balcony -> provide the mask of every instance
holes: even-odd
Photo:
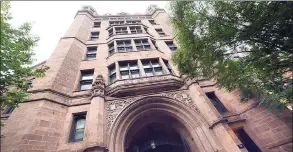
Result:
[[[106,94],[107,96],[118,97],[131,96],[145,94],[154,93],[160,91],[165,91],[177,89],[181,88],[183,85],[183,81],[178,77],[174,75],[170,74],[166,75],[165,75],[146,77],[130,79],[118,80],[111,84],[106,87]]]

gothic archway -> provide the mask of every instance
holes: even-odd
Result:
[[[133,102],[123,109],[121,113],[118,115],[109,131],[108,142],[109,151],[114,152],[124,152],[133,145],[137,144],[130,139],[135,138],[139,138],[140,131],[151,124],[160,125],[167,125],[172,127],[169,129],[173,131],[174,139],[184,138],[181,141],[181,146],[188,145],[188,149],[193,152],[196,151],[208,152],[209,151],[214,151],[212,144],[206,141],[210,140],[206,135],[206,130],[203,129],[203,127],[208,128],[206,123],[198,112],[183,102],[172,99],[167,97],[157,96],[152,96],[143,98]],[[164,121],[168,119],[168,122]]]
[[[181,129],[185,128],[175,119],[171,117],[166,113],[163,113],[159,111],[149,111],[149,113],[145,115],[137,121],[132,126],[129,130],[126,136],[124,146],[127,152],[185,152],[191,152],[190,147],[185,138],[188,138],[188,135]]]

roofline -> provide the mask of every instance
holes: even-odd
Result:
[[[42,64],[46,63],[47,60],[45,60],[31,67],[32,68],[34,68]]]

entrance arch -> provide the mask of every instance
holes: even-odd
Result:
[[[126,136],[124,146],[127,152],[180,152],[178,151],[185,152],[191,152],[189,145],[185,139],[186,137],[186,133],[184,133],[183,127],[178,121],[164,113],[160,113],[156,112],[149,113],[140,119],[136,122],[132,126],[129,130]]]
[[[153,96],[149,97],[146,97],[132,103],[125,108],[118,116],[114,122],[113,125],[109,131],[108,145],[110,152],[126,152],[127,149],[138,144],[132,139],[136,138],[143,142],[143,139],[139,139],[139,137],[145,129],[145,127],[153,128],[157,129],[157,131],[165,127],[169,127],[169,132],[172,132],[168,135],[173,135],[175,141],[182,140],[178,144],[182,146],[187,145],[191,152],[197,151],[206,152],[210,151],[214,151],[213,146],[209,143],[209,139],[205,136],[205,132],[202,128],[202,126],[206,126],[207,129],[207,124],[202,118],[200,114],[196,111],[182,102],[167,97],[157,96],[159,97]]]

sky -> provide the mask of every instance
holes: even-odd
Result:
[[[124,12],[132,14],[137,13],[144,14],[149,4],[156,4],[160,8],[164,8],[167,12],[168,8],[168,1],[26,1],[28,2],[20,1],[11,1],[11,7],[10,11],[13,18],[11,22],[11,26],[18,27],[25,22],[29,22],[32,23],[32,34],[38,36],[40,39],[37,46],[34,48],[35,56],[36,61],[32,64],[34,65],[39,63],[48,59],[56,47],[61,37],[63,37],[65,33],[74,20],[76,13],[82,6],[87,5],[91,5],[97,12],[100,15],[107,13],[115,14],[120,12]]]

